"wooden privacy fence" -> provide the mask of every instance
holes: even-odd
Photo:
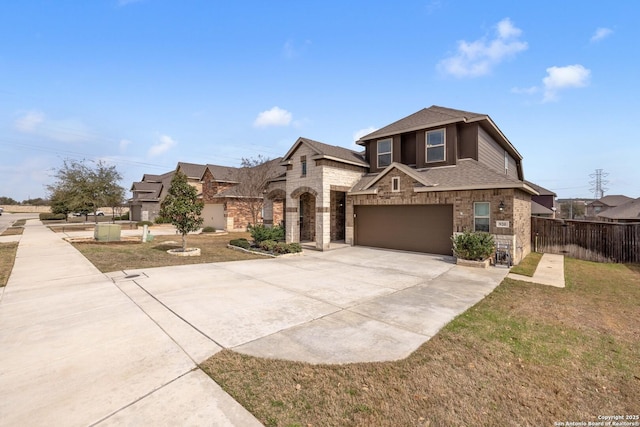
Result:
[[[531,217],[532,247],[537,252],[564,254],[568,256],[589,261],[627,263],[640,263],[640,223],[612,223],[553,219],[537,217]]]

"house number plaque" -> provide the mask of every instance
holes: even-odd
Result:
[[[509,221],[502,220],[498,220],[497,222],[496,220],[496,227],[499,228],[509,228]]]

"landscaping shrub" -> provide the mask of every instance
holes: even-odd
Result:
[[[289,253],[297,253],[302,252],[302,245],[301,247],[300,243],[289,243],[288,246]]]
[[[143,227],[144,225],[151,226],[153,225],[153,222],[149,221],[141,221],[137,222],[137,224],[138,227]]]
[[[492,235],[485,232],[465,232],[452,238],[454,254],[459,258],[467,260],[484,260],[492,255],[495,250],[495,243]]]
[[[155,223],[158,224],[164,224],[171,223],[170,219],[167,219],[161,216],[157,216],[154,220]]]
[[[262,242],[259,245],[261,249],[266,251],[271,252],[273,251],[276,244],[278,243],[272,240],[266,240]]]
[[[211,226],[207,226],[202,229],[203,234],[204,233],[214,233],[216,232],[216,228]]]
[[[68,219],[66,214],[57,213],[59,214],[49,213],[40,213],[38,218],[42,221],[47,220],[64,220]]]
[[[267,227],[262,224],[252,225],[251,224],[246,228],[251,234],[252,238],[258,246],[262,242],[268,240],[272,240],[277,242],[284,240],[284,229],[279,225],[271,227]]]
[[[251,246],[247,239],[242,238],[240,239],[234,239],[229,242],[230,245],[246,249],[249,249]]]
[[[277,254],[297,253],[302,251],[301,245],[298,243],[292,243],[288,244],[284,242],[277,242],[273,248],[273,252]]]
[[[130,218],[129,212],[127,212],[119,216],[114,216],[113,219],[116,220],[128,221]]]

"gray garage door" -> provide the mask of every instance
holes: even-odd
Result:
[[[448,255],[452,255],[452,246],[451,237],[453,233],[453,205],[406,205],[404,206],[355,206],[355,244],[358,245]]]

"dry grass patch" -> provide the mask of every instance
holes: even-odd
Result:
[[[18,242],[10,242],[8,243],[0,243],[0,287],[4,287],[7,283],[13,267],[15,259],[18,246]]]
[[[209,375],[267,426],[358,426],[552,425],[557,421],[597,421],[597,415],[638,414],[640,398],[640,266],[601,264],[566,259],[567,288],[560,289],[506,279],[492,294],[457,318],[405,360],[395,362],[336,365],[314,365],[244,356],[225,349],[201,365]]]
[[[231,261],[254,259],[263,257],[256,255],[237,251],[227,248],[228,240],[236,238],[249,237],[248,233],[230,233],[225,235],[205,234],[187,236],[187,243],[189,247],[197,247],[201,249],[201,257],[181,257],[167,254],[166,250],[181,248],[181,236],[177,235],[163,236],[165,235],[154,236],[153,242],[144,243],[128,241],[116,242],[93,242],[73,243],[74,246],[102,272],[109,272],[130,269],[134,269],[178,265]]]
[[[510,271],[512,273],[523,275],[531,277],[533,276],[540,261],[542,257],[542,253],[532,252],[524,258],[518,265],[511,268]]]
[[[24,225],[26,224],[26,220],[22,219],[23,220],[18,220],[13,223],[12,226],[9,227],[0,234],[2,236],[18,235],[22,235],[24,230]]]

